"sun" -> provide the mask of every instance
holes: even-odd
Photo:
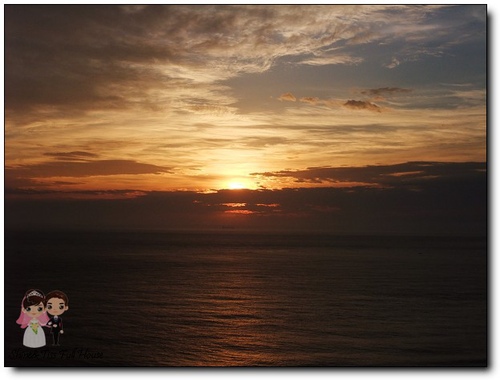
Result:
[[[231,190],[237,190],[244,189],[247,187],[241,182],[233,181],[228,183],[228,188]]]
[[[252,178],[248,178],[244,176],[235,176],[233,177],[227,177],[225,182],[222,186],[223,189],[230,190],[254,190],[258,188],[258,184],[254,182]]]

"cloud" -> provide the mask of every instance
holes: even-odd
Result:
[[[148,5],[123,5],[119,7],[121,8],[120,9],[126,13],[127,13],[131,14],[140,12],[144,10]]]
[[[464,104],[473,105],[480,105],[485,104],[487,94],[485,89],[468,89],[470,90],[462,89],[452,91],[451,96],[455,97],[461,100]]]
[[[295,96],[291,93],[290,92],[282,94],[281,94],[278,99],[278,100],[282,101],[286,101],[295,102],[297,100]]]
[[[325,106],[329,108],[334,108],[339,107],[343,105],[343,101],[339,99],[330,98],[326,99],[324,99],[316,97],[312,97],[308,96],[309,97],[303,97],[299,99],[300,102],[305,103],[311,105]]]
[[[91,152],[79,151],[72,151],[70,152],[64,152],[44,153],[45,156],[53,157],[58,160],[69,161],[67,160],[74,161],[85,161],[93,158],[97,158],[98,156],[97,154],[89,153]]]
[[[235,108],[222,105],[212,104],[195,104],[193,105],[187,105],[185,109],[198,113],[215,115],[219,115],[234,114],[236,110]]]
[[[356,110],[366,110],[374,112],[381,112],[381,108],[375,104],[367,101],[353,100],[348,100],[345,104],[344,102],[344,107]]]
[[[229,226],[233,229],[282,230],[289,231],[298,230],[335,233],[404,233],[408,234],[469,233],[486,234],[487,216],[487,187],[485,163],[460,163],[410,162],[397,165],[375,166],[356,168],[311,168],[303,171],[272,173],[268,175],[294,175],[299,178],[339,178],[345,180],[376,180],[392,186],[381,187],[317,188],[293,188],[278,190],[222,190],[210,193],[200,193],[191,191],[151,192],[137,192],[133,190],[111,191],[91,191],[74,193],[38,192],[38,199],[35,191],[25,192],[24,197],[15,197],[8,193],[5,204],[5,228],[111,228],[222,229]]]
[[[305,96],[298,99],[299,102],[307,104],[312,106],[316,106],[316,105],[320,106],[322,105],[330,108],[342,106],[342,101],[335,99],[322,99],[318,97],[309,96]],[[285,101],[296,102],[297,98],[293,94],[289,92],[290,93],[285,93],[279,96],[278,100]]]
[[[302,64],[314,66],[335,65],[341,64],[348,65],[353,65],[361,63],[364,59],[360,57],[353,57],[346,55],[332,55],[330,56],[318,56],[302,60],[300,63]]]
[[[299,99],[300,102],[307,103],[313,105],[314,105],[320,102],[320,99],[317,97],[303,97]]]
[[[278,145],[287,144],[290,140],[284,137],[272,136],[267,137],[251,137],[242,139],[242,144],[247,147],[256,148],[262,148],[270,146]]]
[[[137,173],[154,174],[175,167],[176,173],[156,186],[174,189],[220,187],[221,168],[232,173],[292,168],[341,162],[345,164],[405,160],[407,156],[430,159],[459,159],[475,159],[484,155],[484,109],[457,110],[452,121],[446,112],[411,112],[416,103],[377,116],[377,128],[360,124],[360,114],[348,110],[384,111],[378,104],[346,99],[347,86],[367,87],[382,80],[387,73],[379,65],[393,57],[404,60],[428,57],[433,47],[445,53],[438,62],[454,65],[453,78],[443,77],[439,81],[452,81],[476,66],[467,57],[480,58],[485,35],[472,32],[485,30],[485,15],[478,14],[470,21],[471,7],[340,6],[176,5],[126,6],[90,5],[5,5],[5,127],[7,169],[19,180],[30,181],[34,174],[53,173],[55,182],[71,182],[56,176],[70,172],[62,167],[63,163],[79,175],[107,177],[109,173]],[[406,72],[408,65],[387,86],[402,86],[398,80],[421,81],[421,73]],[[295,101],[296,108],[268,100],[288,90],[290,95],[281,101]],[[127,187],[130,183],[114,176],[107,186]],[[465,34],[475,53],[469,55],[470,46],[452,45]],[[213,181],[192,175],[194,167]],[[104,178],[84,180],[104,187]],[[438,95],[419,106],[431,107]],[[452,60],[445,61],[447,51],[456,53]],[[35,164],[42,157],[56,162]],[[413,43],[405,43],[408,37],[419,39]],[[432,71],[425,70],[426,84]],[[413,48],[419,56],[409,57]],[[95,157],[77,152],[94,152]],[[52,177],[38,177],[47,183]],[[476,82],[468,75],[463,81]],[[476,105],[485,101],[478,96]]]
[[[236,202],[228,203],[205,203],[202,201],[198,201],[195,203],[201,204],[209,208],[214,211],[219,211],[226,214],[231,214],[250,215],[252,214],[269,215],[283,212],[282,208],[280,204],[273,203],[269,204],[251,202],[253,203],[234,203]]]
[[[176,97],[176,88],[198,84],[213,85],[218,81],[225,80],[247,73],[263,73],[280,60],[305,65],[346,65],[359,64],[365,58],[353,55],[352,47],[368,43],[402,41],[409,37],[423,35],[421,44],[438,39],[441,45],[457,38],[452,29],[439,28],[440,22],[450,23],[454,26],[466,27],[471,37],[481,18],[476,15],[474,25],[468,14],[456,13],[454,22],[444,18],[439,7],[350,6],[334,5],[309,6],[209,5],[201,7],[185,5],[127,5],[123,6],[93,5],[7,5],[5,11],[5,49],[6,73],[5,78],[6,108],[11,109],[35,109],[43,105],[90,109],[130,108],[135,105],[154,107]],[[395,58],[389,68],[401,63]],[[162,89],[173,92],[169,96]]]
[[[372,96],[380,96],[384,95],[384,96],[396,94],[400,94],[409,93],[413,91],[411,89],[396,87],[384,87],[382,88],[378,88],[368,89],[361,91],[361,94]]]
[[[57,202],[64,198],[64,201],[73,200],[91,200],[99,202],[105,200],[116,200],[137,198],[146,195],[146,192],[135,190],[88,190],[66,191],[56,191],[52,190],[28,187],[29,188],[6,188],[5,193],[8,199],[15,202],[22,200],[30,199],[30,202],[37,201],[41,201],[45,202],[50,201]],[[75,183],[60,181],[55,181],[51,184],[56,185],[60,184],[69,185],[73,184]]]
[[[354,187],[365,186],[385,188],[390,187],[413,187],[431,179],[436,180],[481,177],[486,169],[485,163],[474,162],[462,163],[418,162],[408,162],[403,164],[387,165],[374,165],[359,167],[312,167],[302,170],[285,170],[274,172],[252,173],[252,175],[260,177],[269,177],[292,178],[298,183],[335,184],[345,187]]]
[[[132,160],[94,160],[90,161],[54,161],[30,165],[23,165],[15,167],[7,167],[6,171],[10,177],[31,179],[36,178],[67,177],[73,178],[95,176],[105,176],[125,174],[148,174],[171,173],[171,168],[136,162]]]
[[[385,65],[386,68],[392,69],[400,65],[401,63],[401,61],[400,60],[396,58],[392,58],[391,62]]]

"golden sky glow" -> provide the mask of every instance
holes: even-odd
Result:
[[[155,192],[190,191],[206,195],[224,189],[276,190],[288,188],[387,188],[380,178],[338,176],[342,168],[394,167],[387,175],[398,176],[399,165],[415,162],[463,163],[486,162],[486,6],[302,5],[161,6],[133,5],[37,6],[6,5],[5,12],[5,173],[7,197],[132,198]],[[312,176],[320,168],[329,175]]]
[[[485,57],[470,57],[471,51],[485,51],[484,7],[321,6],[85,6],[82,12],[71,6],[12,6],[6,8],[6,155],[7,179],[32,188],[67,190],[84,189],[199,190],[242,187],[282,188],[292,185],[284,180],[264,180],[254,173],[322,166],[358,166],[416,161],[485,161]]]

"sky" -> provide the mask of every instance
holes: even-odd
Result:
[[[4,5],[5,227],[22,227],[311,230],[344,233],[487,233],[487,22],[485,5],[148,5]]]

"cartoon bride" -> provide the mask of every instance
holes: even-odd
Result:
[[[21,327],[26,329],[24,334],[23,343],[24,346],[32,348],[37,348],[45,346],[46,342],[45,338],[45,334],[42,327],[46,324],[49,319],[45,309],[45,296],[42,291],[36,289],[32,289],[27,291],[22,301],[20,316],[16,321]]]

